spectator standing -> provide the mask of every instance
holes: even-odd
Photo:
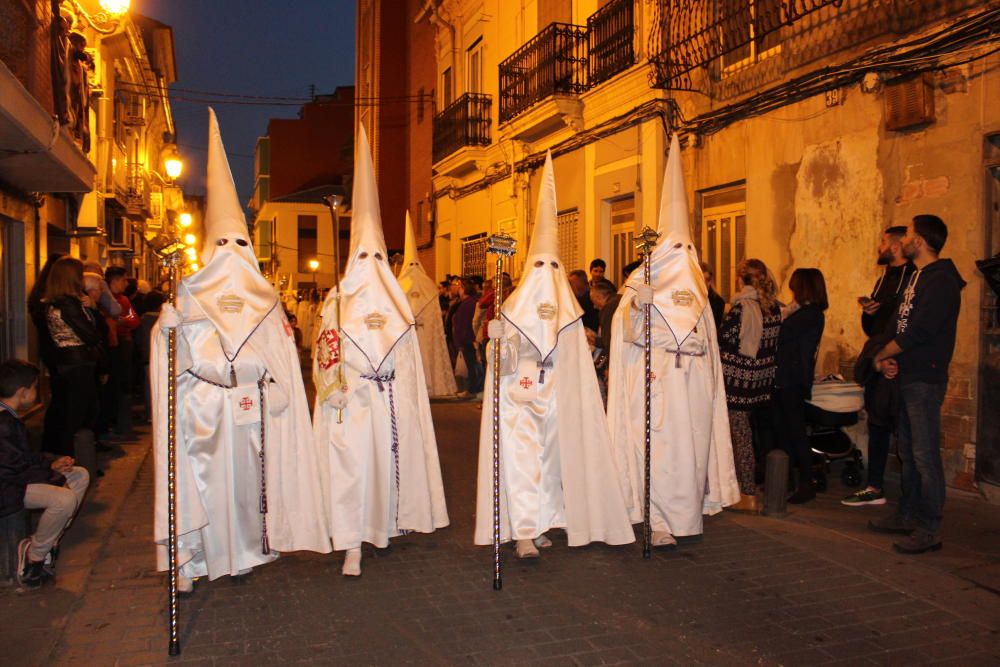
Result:
[[[598,332],[599,326],[599,320],[598,311],[590,299],[588,278],[586,272],[580,269],[576,269],[569,273],[568,278],[573,292],[583,312],[582,320],[584,327],[594,333]]]
[[[54,560],[53,550],[78,509],[89,484],[89,474],[84,468],[76,467],[73,457],[48,454],[39,455],[31,447],[26,427],[19,417],[19,412],[33,405],[37,398],[39,368],[23,360],[9,360],[0,364],[0,517],[25,509],[44,509],[33,535],[19,542],[16,575],[19,584],[26,588],[38,588],[46,577],[53,576]]]
[[[454,326],[453,322],[455,314],[462,301],[461,290],[462,292],[462,284],[460,278],[456,276],[451,276],[449,284],[449,290],[448,294],[449,300],[447,311],[446,310],[444,324],[446,340],[452,365],[454,368],[456,364],[458,352],[454,339]]]
[[[948,370],[954,349],[962,289],[966,285],[951,260],[938,257],[947,239],[947,226],[939,217],[932,215],[914,216],[903,240],[903,254],[916,268],[908,283],[897,312],[895,335],[875,356],[875,368],[889,379],[898,377],[900,401],[897,426],[897,441],[902,467],[902,496],[897,511],[881,520],[869,522],[869,527],[876,531],[907,535],[893,546],[900,553],[917,554],[940,549],[942,545],[939,532],[945,498],[945,482],[940,450],[940,413],[947,386]]]
[[[605,275],[606,271],[606,262],[602,259],[598,258],[591,261],[589,268],[590,272],[589,286],[593,287],[602,281],[606,279]]]
[[[720,327],[724,318],[725,312],[725,299],[715,290],[714,283],[714,273],[711,267],[705,262],[700,262],[700,266],[708,289],[708,300],[716,323],[716,327]],[[742,289],[742,284],[737,289]]]
[[[598,310],[599,320],[599,326],[595,340],[594,362],[602,397],[606,408],[607,400],[607,387],[610,367],[611,331],[613,318],[621,298],[612,282],[602,279],[591,287],[590,292],[591,301]]]
[[[799,268],[793,272],[788,285],[795,299],[782,313],[783,319],[779,334],[776,355],[775,387],[773,401],[774,414],[778,417],[780,437],[794,467],[798,472],[797,490],[787,499],[790,504],[801,504],[814,499],[816,494],[812,478],[812,454],[806,431],[805,416],[806,402],[810,398],[815,369],[815,359],[825,324],[824,311],[829,307],[824,277],[817,268]]]
[[[483,390],[483,370],[476,353],[475,346],[475,335],[473,329],[473,319],[479,295],[474,280],[470,278],[463,278],[460,283],[461,289],[461,298],[455,310],[452,320],[452,337],[457,353],[461,355],[467,369],[467,374],[464,391],[457,393],[461,397],[474,396]]]
[[[134,346],[133,332],[139,325],[139,318],[125,293],[129,280],[125,267],[114,266],[107,269],[105,276],[109,287],[121,311],[115,323],[117,345],[111,349],[110,397],[113,410],[110,414],[115,422],[115,432],[111,439],[127,441],[136,437],[132,427],[131,402],[131,390],[133,374]]]
[[[730,430],[741,500],[729,509],[754,512],[758,509],[756,489],[756,459],[751,418],[752,411],[766,405],[771,400],[775,375],[775,355],[781,323],[781,311],[776,299],[776,287],[765,264],[758,259],[746,259],[737,268],[737,292],[733,298],[731,309],[720,322],[719,346],[725,384]]]
[[[78,430],[93,428],[98,409],[96,392],[98,375],[106,374],[106,352],[96,322],[98,316],[91,308],[90,298],[83,292],[83,264],[77,259],[68,256],[58,259],[47,278],[41,302],[45,310],[45,328],[38,333],[44,338],[39,347],[50,349],[53,372],[51,379],[52,399],[45,416],[46,435],[43,448],[52,453],[71,456],[74,452],[74,436]]]
[[[878,249],[877,263],[885,268],[869,296],[860,297],[862,329],[868,337],[855,370],[855,380],[864,386],[868,437],[868,479],[866,487],[846,497],[841,503],[848,506],[883,505],[886,501],[883,490],[884,474],[889,454],[890,443],[896,419],[898,392],[897,381],[874,371],[871,363],[875,354],[894,336],[895,316],[901,296],[914,270],[913,265],[903,256],[902,241],[906,232],[906,226],[889,227],[882,235]]]
[[[150,422],[152,417],[150,388],[149,387],[149,372],[151,343],[150,336],[153,328],[159,318],[162,306],[167,301],[167,296],[159,291],[152,291],[146,295],[143,302],[146,310],[140,318],[139,325],[134,334],[136,357],[142,369],[143,387],[143,421],[146,423]]]

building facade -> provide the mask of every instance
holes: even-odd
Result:
[[[731,297],[737,263],[748,256],[765,260],[788,297],[787,281],[794,268],[813,265],[825,272],[831,299],[817,370],[848,373],[863,343],[856,297],[869,293],[878,275],[874,252],[882,230],[924,212],[940,215],[951,227],[946,251],[967,280],[943,422],[945,463],[951,485],[992,491],[1000,481],[1000,442],[995,405],[982,378],[997,366],[996,302],[974,262],[998,253],[1000,116],[989,101],[1000,95],[994,34],[1000,21],[998,3],[902,0],[874,3],[861,0],[427,0],[407,7],[407,20],[433,27],[436,59],[431,180],[435,273],[486,273],[485,237],[501,230],[520,239],[522,254],[514,260],[515,280],[531,230],[540,169],[547,149],[553,152],[558,190],[560,252],[567,267],[585,269],[594,257],[608,261],[608,275],[620,285],[623,266],[634,259],[633,235],[644,226],[655,226],[669,132],[680,133],[695,238],[702,258],[714,267],[718,292]],[[358,87],[367,75],[372,97],[387,96],[373,73],[395,68],[398,44],[379,48],[378,2],[359,2]]]
[[[76,2],[11,0],[0,3],[0,299],[0,357],[37,358],[25,311],[26,297],[48,256],[67,253],[85,260],[130,267],[133,276],[154,281],[161,275],[152,247],[157,236],[172,235],[184,205],[181,191],[167,174],[165,160],[177,156],[167,86],[176,79],[172,28],[137,14],[110,15],[94,0]]]
[[[280,291],[315,288],[329,288],[334,282],[334,261],[333,224],[330,211],[324,200],[327,195],[339,195],[343,201],[340,210],[341,267],[345,261],[349,246],[351,176],[353,172],[354,130],[354,87],[338,87],[332,94],[315,96],[314,101],[303,106],[297,119],[272,119],[268,125],[268,134],[258,139],[255,151],[255,179],[254,194],[249,204],[254,222],[255,246],[262,269]]]

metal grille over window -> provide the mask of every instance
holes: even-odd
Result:
[[[487,260],[486,254],[487,246],[487,236],[484,232],[473,236],[462,239],[462,276],[475,275],[486,276]]]
[[[623,273],[624,267],[636,259],[634,239],[636,229],[635,214],[635,198],[633,194],[610,202],[612,246],[612,254],[608,271],[609,278],[614,282],[624,280]]]
[[[571,209],[558,215],[557,220],[559,255],[567,271],[583,268],[582,247],[582,232],[578,209]]]

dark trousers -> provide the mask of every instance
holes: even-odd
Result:
[[[132,400],[132,389],[134,370],[134,344],[131,338],[120,336],[118,345],[112,352],[112,365],[110,381],[116,384],[114,402],[115,407],[114,416],[117,434],[124,436],[133,436],[133,427],[131,410]]]
[[[945,482],[940,447],[940,413],[946,389],[946,383],[914,382],[900,385],[900,401],[897,428],[897,442],[902,468],[902,495],[898,511],[902,518],[913,520],[919,529],[932,534],[937,534],[942,516],[945,499]]]
[[[868,486],[882,490],[884,483],[884,476],[888,458],[892,432],[892,428],[868,421]]]
[[[94,364],[79,364],[51,369],[51,384],[52,398],[44,419],[44,428],[43,449],[53,454],[75,456],[74,436],[80,430],[93,428],[97,412],[97,386],[95,368]]]
[[[788,454],[791,465],[798,470],[798,488],[805,488],[812,483],[812,454],[806,430],[805,407],[810,388],[805,386],[790,386],[776,389],[772,400],[775,417],[778,423],[782,446]]]
[[[476,353],[474,345],[470,343],[459,348],[459,351],[463,356],[468,372],[465,385],[465,390],[473,394],[483,391],[484,379],[484,371]]]

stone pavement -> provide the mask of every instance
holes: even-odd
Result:
[[[893,554],[888,538],[866,534],[862,527],[870,511],[838,507],[836,491],[782,520],[725,513],[707,520],[704,540],[643,561],[637,546],[568,549],[561,534],[537,562],[517,563],[506,550],[504,591],[491,591],[491,550],[471,546],[478,410],[473,403],[435,404],[434,410],[452,526],[435,534],[403,536],[387,550],[365,549],[364,577],[350,581],[339,575],[340,555],[293,554],[242,577],[201,583],[181,607],[182,656],[167,658],[164,579],[154,571],[151,531],[152,461],[146,460],[90,572],[86,587],[46,639],[51,652],[40,660],[9,648],[17,641],[3,628],[4,664],[138,665],[167,663],[216,665],[308,662],[319,664],[594,664],[647,662],[655,664],[851,664],[1000,664],[1000,593],[988,581],[997,574],[997,508],[949,498],[944,551],[916,559]],[[21,604],[39,605],[62,590],[57,588],[19,597]],[[974,535],[950,516],[977,516]]]

